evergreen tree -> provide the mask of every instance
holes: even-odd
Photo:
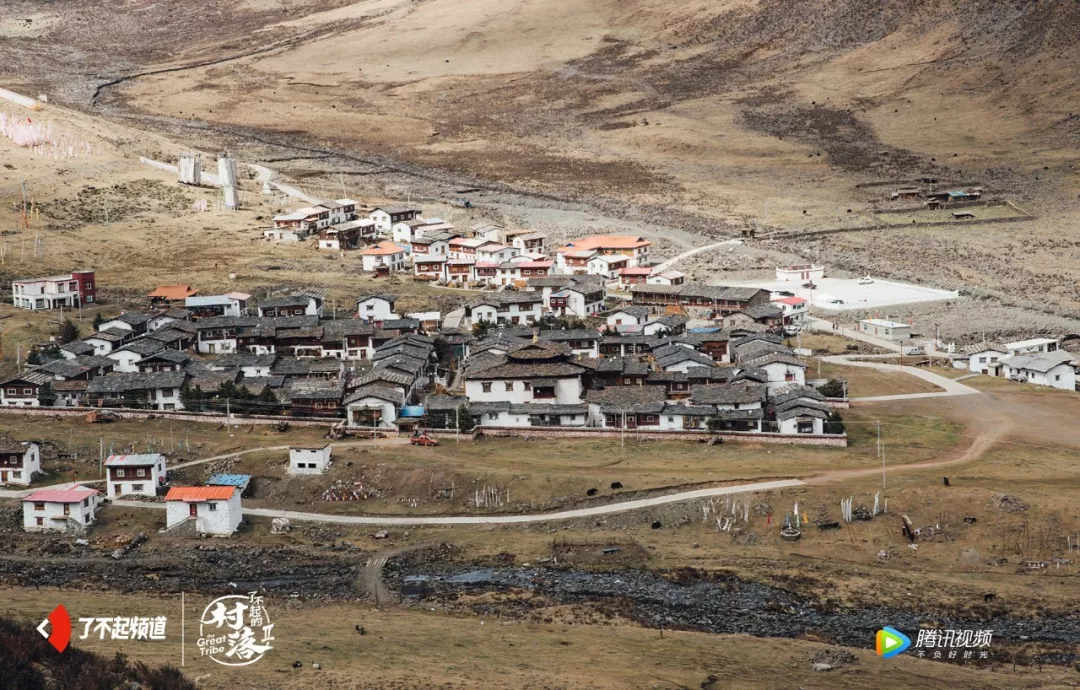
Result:
[[[99,330],[101,325],[104,321],[104,317],[99,313],[94,316],[93,322],[93,326],[95,331]]]
[[[54,405],[58,396],[54,391],[51,382],[47,381],[39,388],[38,395],[39,404],[44,407],[50,407]]]
[[[70,318],[66,318],[59,327],[57,333],[57,340],[60,345],[66,344],[74,341],[79,338],[79,331],[77,326]]]
[[[470,432],[473,428],[473,421],[467,405],[460,405],[457,409],[457,427],[459,432]]]

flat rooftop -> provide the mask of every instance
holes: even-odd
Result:
[[[870,309],[902,304],[959,299],[958,292],[944,290],[874,278],[872,283],[862,285],[858,279],[822,278],[814,281],[816,289],[812,290],[802,287],[805,281],[752,280],[735,282],[725,281],[725,285],[735,285],[762,288],[774,293],[785,291],[810,301],[814,307],[837,312]]]

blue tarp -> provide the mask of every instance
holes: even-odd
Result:
[[[208,485],[221,486],[231,486],[238,487],[242,489],[246,487],[250,481],[252,475],[242,474],[221,474],[212,475],[208,481]]]
[[[425,413],[423,406],[404,406],[400,412],[399,417],[408,418],[422,417]]]

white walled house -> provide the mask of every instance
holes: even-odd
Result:
[[[513,404],[536,403],[579,404],[582,398],[583,390],[580,374],[572,377],[544,378],[529,376],[514,378],[484,379],[485,373],[479,373],[476,380],[466,380],[466,395],[470,401],[483,402],[494,402],[505,401]]]
[[[33,442],[1,442],[0,447],[0,486],[29,486],[33,479],[34,475],[41,472],[41,461],[40,446]]]
[[[1002,368],[1001,361],[1009,356],[1007,348],[1001,345],[984,343],[964,349],[967,357],[967,369],[972,372],[993,376],[999,376]]]
[[[1060,344],[1058,339],[1054,338],[1037,338],[1027,340],[1005,343],[1004,346],[1009,355],[1019,355],[1054,352],[1058,350]]]
[[[793,297],[782,297],[771,301],[782,308],[783,325],[801,325],[804,321],[808,313],[808,301],[804,298],[792,296]]]
[[[374,221],[378,230],[383,233],[390,233],[394,223],[410,221],[415,219],[422,213],[420,208],[409,206],[388,206],[384,207],[377,207],[370,212],[368,217]]]
[[[349,394],[342,403],[346,410],[347,425],[356,429],[396,428],[394,423],[405,400],[404,390],[395,387],[376,384],[370,384],[357,388]]]
[[[437,282],[446,280],[446,272],[445,265],[448,259],[444,256],[414,255],[413,258],[414,276],[421,277]]]
[[[289,447],[289,458],[288,473],[294,475],[311,475],[324,473],[329,468],[331,457],[331,446],[327,444],[320,447]]]
[[[397,299],[396,295],[384,294],[373,294],[360,297],[357,301],[357,317],[366,321],[383,321],[397,318],[394,308]]]
[[[37,532],[53,531],[80,534],[84,532],[95,523],[100,491],[79,485],[75,485],[64,489],[46,489],[35,492],[22,499],[24,531]]]
[[[1011,380],[1073,391],[1076,391],[1076,382],[1075,361],[1072,354],[1063,350],[1012,356],[1001,360],[1003,375]]]
[[[483,321],[496,324],[530,325],[539,321],[542,316],[543,306],[543,297],[538,293],[515,293],[506,292],[484,297],[467,310],[473,324]]]
[[[603,311],[606,291],[602,286],[590,286],[585,285],[567,287],[560,290],[549,291],[545,290],[545,306],[552,312],[560,316],[571,315],[583,318],[595,315]]]
[[[487,242],[475,248],[475,257],[478,262],[489,263],[496,263],[501,264],[510,260],[517,256],[521,253],[519,249],[503,245],[496,242]]]
[[[232,535],[238,527],[242,519],[242,510],[240,492],[236,486],[203,486],[199,487],[172,487],[165,497],[166,513],[166,530],[170,530],[190,521],[194,521],[194,533],[225,537]]]
[[[165,457],[160,454],[130,454],[126,455],[110,455],[104,462],[107,476],[106,485],[107,496],[111,499],[129,495],[156,496],[158,486],[164,485],[166,476]]]
[[[911,328],[908,324],[881,319],[865,319],[858,322],[858,330],[863,333],[890,341],[911,340]]]
[[[620,270],[630,267],[630,258],[619,254],[602,254],[593,257],[587,261],[587,273],[589,274],[602,276],[606,279],[616,279]]]
[[[650,319],[651,313],[648,307],[642,306],[629,306],[610,311],[606,316],[606,323],[608,327],[613,328],[622,325],[644,325]]]
[[[391,242],[383,241],[369,247],[360,252],[363,271],[371,273],[381,271],[400,272],[405,270],[405,249]]]

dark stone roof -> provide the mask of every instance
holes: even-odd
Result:
[[[375,383],[353,389],[342,403],[346,405],[364,398],[373,397],[393,403],[398,406],[404,405],[405,400],[405,396],[403,391],[399,388],[391,386]]]
[[[703,366],[701,367],[690,367],[686,373],[688,380],[693,381],[706,381],[727,382],[735,380],[738,376],[738,370],[733,367],[713,366],[709,367]]]
[[[585,369],[578,365],[567,362],[509,362],[502,364],[497,364],[474,373],[471,371],[466,373],[466,378],[503,379],[565,378],[580,376]]]
[[[588,413],[588,404],[554,404],[526,403],[524,404],[512,404],[510,407],[510,412],[516,414],[543,415],[583,415]]]
[[[0,382],[1,385],[13,382],[26,382],[33,385],[42,386],[53,378],[44,372],[33,370],[28,370],[17,375],[9,377]]]
[[[92,354],[95,349],[93,345],[80,340],[78,341],[74,341],[60,346],[60,349],[70,353],[78,355],[87,354]]]
[[[273,367],[278,358],[277,354],[268,354],[258,355],[242,353],[234,353],[220,355],[210,362],[210,366],[228,369],[237,369],[243,367]]]
[[[658,358],[656,362],[659,367],[664,368],[688,361],[694,362],[703,366],[711,366],[715,361],[707,355],[686,348],[678,347],[676,351],[662,358]]]
[[[381,328],[386,331],[397,330],[420,329],[421,323],[418,319],[402,318],[398,319],[386,319],[381,321]]]
[[[114,327],[96,332],[87,337],[87,339],[92,338],[114,343],[119,342],[131,336],[131,332],[130,331]]]
[[[357,319],[342,319],[340,320],[329,320],[321,322],[323,329],[323,342],[340,340],[348,336],[367,335],[374,335],[374,327],[370,324],[364,321]]]
[[[383,368],[370,371],[354,379],[350,383],[350,388],[358,387],[378,382],[383,382],[397,385],[406,388],[410,387],[415,380],[416,376],[395,369],[387,368]]]
[[[182,365],[195,361],[195,357],[188,353],[172,349],[164,349],[147,356],[138,363],[141,364],[157,360],[170,362]],[[110,363],[115,364],[115,360],[110,360]]]
[[[265,299],[259,302],[259,309],[290,307],[307,307],[313,298],[308,295],[292,295]]]
[[[389,293],[370,293],[358,297],[356,301],[358,304],[370,299],[381,299],[387,301],[392,305],[397,301],[398,297],[397,295]]]
[[[759,288],[730,286],[716,286],[692,284],[681,285],[678,294],[682,297],[702,297],[708,299],[723,301],[747,301],[765,290]]]
[[[680,415],[687,416],[708,417],[715,416],[717,412],[716,406],[710,405],[691,405],[673,404],[669,403],[664,406],[662,413],[666,415]]]
[[[505,401],[495,401],[491,402],[469,402],[469,412],[470,416],[480,415],[492,412],[505,412],[510,410],[510,403]]]
[[[772,303],[748,307],[742,310],[742,312],[754,319],[773,318],[781,317],[783,313],[783,309],[778,305]]]
[[[642,362],[632,357],[620,356],[598,359],[595,369],[597,373],[616,373],[624,375],[639,376],[644,376],[650,373],[651,367],[647,362]]]
[[[794,404],[775,411],[776,417],[780,421],[798,417],[810,417],[814,418],[827,419],[829,415],[827,410],[812,407],[804,403],[799,404]]]
[[[601,336],[598,331],[587,329],[566,329],[562,330],[541,330],[538,335],[539,339],[555,342],[563,342],[575,340],[589,340],[596,341],[600,340]]]
[[[133,326],[137,326],[145,324],[156,316],[156,314],[139,312],[125,312],[121,314],[104,320],[107,321],[118,321]]]
[[[164,343],[160,341],[147,338],[141,338],[125,345],[117,350],[119,352],[128,351],[133,352],[143,357],[153,354],[166,348]]]
[[[651,311],[649,307],[637,305],[628,305],[612,309],[604,314],[604,316],[610,316],[621,312],[634,317],[639,320],[647,319],[651,315]]]
[[[193,387],[197,385],[202,392],[217,392],[224,383],[228,382],[236,384],[240,376],[239,372],[235,370],[229,371],[218,371],[198,370],[188,372],[191,377],[189,384]]]
[[[91,380],[87,389],[89,393],[111,393],[116,394],[130,391],[147,390],[163,388],[180,388],[188,378],[187,372],[153,372],[151,373],[113,373]]]
[[[267,376],[265,377],[242,377],[237,385],[245,388],[251,393],[255,395],[261,394],[265,388],[275,389],[279,389],[283,388],[286,380],[284,376]]]
[[[765,401],[766,389],[764,385],[748,383],[710,384],[694,386],[691,393],[691,400],[693,404],[725,404],[761,402]]]
[[[81,376],[90,371],[93,367],[85,365],[81,365],[74,360],[55,359],[33,368],[36,370],[60,376],[66,379]]]
[[[587,402],[600,405],[602,413],[635,413],[640,412],[659,413],[663,408],[668,394],[664,386],[610,386],[601,390],[591,390],[586,393]]]
[[[289,400],[327,399],[340,400],[344,393],[344,384],[341,380],[313,379],[294,379],[285,392]]]
[[[782,363],[794,366],[801,367],[805,369],[807,365],[799,360],[793,355],[788,353],[774,352],[750,359],[746,359],[742,360],[745,365],[752,368],[760,368],[773,363]]]

